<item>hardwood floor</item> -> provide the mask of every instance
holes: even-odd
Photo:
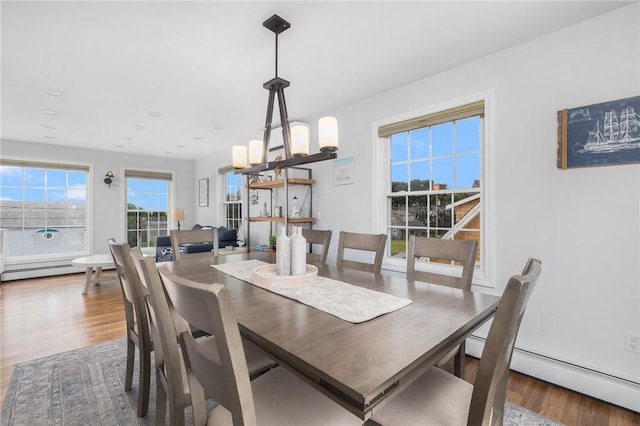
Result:
[[[98,286],[91,285],[87,295],[81,295],[84,273],[53,277],[5,282],[0,285],[0,400],[4,398],[14,364],[40,357],[86,346],[125,336],[125,326],[120,289],[117,281],[108,281]],[[507,400],[567,425],[640,425],[640,414],[586,396],[513,371],[509,378]],[[472,382],[475,377],[478,363],[476,359],[467,357],[466,379]]]

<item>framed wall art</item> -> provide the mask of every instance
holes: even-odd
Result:
[[[558,144],[557,167],[562,169],[606,165],[635,163],[640,162],[640,96],[632,97],[558,111]]]
[[[346,157],[333,160],[334,184],[335,186],[342,185],[355,184],[355,168],[354,157]]]
[[[199,179],[198,185],[199,203],[199,207],[207,207],[209,204],[209,178]]]

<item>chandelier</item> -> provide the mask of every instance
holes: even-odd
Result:
[[[278,35],[290,28],[290,24],[276,14],[263,22],[263,26],[275,33],[275,77],[262,85],[269,93],[263,140],[251,140],[248,146],[240,145],[233,146],[233,165],[236,174],[255,174],[269,170],[280,169],[337,158],[338,138],[337,121],[335,117],[322,117],[319,121],[319,144],[320,152],[313,154],[309,154],[309,129],[305,126],[294,126],[290,128],[283,88],[289,87],[290,82],[278,76]],[[284,151],[284,158],[268,161],[268,155],[272,124],[274,104],[277,95],[283,139]]]

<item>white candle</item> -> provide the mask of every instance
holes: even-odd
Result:
[[[308,155],[309,151],[309,130],[306,126],[300,125],[296,125],[291,128],[291,153],[293,156],[304,155]]]
[[[337,120],[335,117],[327,116],[319,119],[319,146],[320,150],[336,150],[338,147],[338,133]]]
[[[234,145],[232,149],[232,164],[234,168],[243,168],[247,167],[247,147],[243,145]]]
[[[250,140],[249,145],[249,164],[256,165],[262,163],[263,151],[263,145],[264,145],[262,140]]]

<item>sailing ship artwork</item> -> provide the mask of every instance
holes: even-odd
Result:
[[[567,168],[630,163],[640,162],[640,96],[628,98],[575,108],[558,111],[558,167],[563,169]]]

